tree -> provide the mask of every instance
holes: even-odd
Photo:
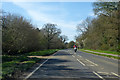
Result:
[[[2,41],[3,54],[15,55],[19,53],[22,54],[20,53],[25,53],[29,52],[42,50],[46,49],[50,49],[65,48],[65,41],[67,40],[67,36],[63,36],[61,41],[61,35],[60,37],[61,30],[56,27],[58,25],[48,23],[47,25],[46,23],[42,29],[36,28],[32,25],[30,21],[26,20],[25,18],[21,16],[17,16],[13,14],[6,14],[1,17],[2,19],[2,39],[3,43]]]
[[[14,54],[28,52],[32,51],[39,50],[39,32],[34,28],[32,24],[21,16],[11,15],[13,14],[6,14],[8,15],[4,15],[2,18],[3,23],[2,24],[2,41],[3,53],[10,54]]]
[[[61,41],[64,43],[68,40],[68,37],[65,35],[61,35],[63,36],[60,36]]]
[[[68,44],[68,48],[73,48],[73,47],[75,43],[74,41],[70,41]]]
[[[96,2],[93,4],[94,8],[95,9],[93,9],[96,15],[98,15],[103,14],[107,16],[111,16],[113,12],[117,11],[119,8],[118,9],[119,2]]]
[[[45,39],[46,37],[47,43],[47,49],[50,49],[51,44],[50,46],[51,42],[52,44],[52,39],[54,39],[54,38],[59,36],[61,32],[61,30],[55,27],[58,25],[54,24],[48,23],[44,25],[42,29],[42,31],[44,35]]]
[[[79,43],[79,44],[81,47],[82,49],[84,45],[84,48],[86,44],[85,43],[86,39],[87,40],[91,33],[92,29],[91,26],[92,28],[92,18],[91,17],[87,17],[82,23],[77,25],[77,32],[82,33],[80,34],[79,35],[76,39]]]
[[[97,49],[108,50],[117,51],[118,49],[118,44],[119,38],[118,33],[120,21],[119,19],[120,15],[120,12],[118,8],[118,4],[120,4],[120,3],[116,2],[115,3],[113,2],[114,3],[110,2],[112,3],[104,2],[98,2],[96,3],[95,1],[94,6],[94,10],[96,15],[99,15],[95,18],[90,20],[91,19],[86,19],[83,23],[78,25],[77,27],[77,31],[81,32],[81,33],[76,39],[83,48],[93,49]]]

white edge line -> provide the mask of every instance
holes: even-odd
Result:
[[[92,72],[100,78],[104,80],[106,80],[104,78],[94,71]]]
[[[46,60],[41,64],[33,71],[28,75],[23,79],[26,80],[34,73],[44,64],[51,58],[49,58]],[[52,55],[52,56],[56,54],[57,52]]]
[[[86,65],[78,59],[76,60],[79,62],[84,66]]]
[[[28,79],[31,75],[37,71],[42,65],[48,61],[48,59],[46,60],[41,64],[32,72],[26,77],[25,78],[24,80]]]
[[[113,74],[118,77],[120,77],[119,75],[113,72],[110,72]]]

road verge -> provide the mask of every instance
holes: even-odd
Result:
[[[18,79],[21,75],[22,74],[28,70],[33,66],[36,64],[37,64],[44,59],[40,58],[34,57],[27,57],[30,56],[47,56],[51,55],[59,50],[57,49],[51,49],[53,50],[48,50],[33,52],[27,53],[20,55],[2,55],[2,80],[8,80],[12,78],[13,79]]]
[[[104,53],[100,51],[99,53],[97,50],[90,50],[84,49],[80,49],[80,51],[93,54],[103,56],[116,59],[120,59],[120,55],[117,55],[118,53],[119,52],[115,53],[111,53],[113,54],[109,53]]]

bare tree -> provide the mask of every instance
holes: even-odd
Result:
[[[65,35],[61,35],[63,36],[60,36],[61,41],[64,43],[68,40],[68,37]]]
[[[92,23],[92,18],[91,17],[87,17],[86,20],[85,20],[80,24],[77,25],[77,31],[81,33],[81,34],[85,34],[85,32],[87,32],[90,28],[92,24],[91,21]]]
[[[53,38],[54,39],[55,36],[59,36],[61,32],[61,30],[55,27],[58,25],[54,24],[48,23],[44,25],[42,29],[42,31],[44,35],[44,36],[47,40],[47,48],[50,49],[50,45]]]

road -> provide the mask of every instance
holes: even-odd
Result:
[[[119,80],[120,78],[119,74],[118,73],[118,60],[108,58],[101,56],[99,56],[92,54],[79,51],[76,52],[76,53],[71,49],[67,49],[65,50],[61,50],[57,52],[48,59],[47,59],[41,64],[33,71],[28,75],[24,78],[30,80],[28,79],[49,80],[80,80]]]

